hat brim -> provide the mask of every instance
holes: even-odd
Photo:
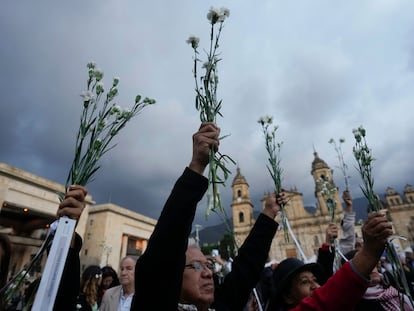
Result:
[[[300,273],[306,271],[312,272],[316,279],[317,279],[319,283],[323,277],[323,270],[321,265],[317,263],[309,263],[294,269],[287,274],[284,279],[279,281],[276,287],[276,291],[278,295],[280,295],[284,292],[290,287],[290,283],[295,276]]]

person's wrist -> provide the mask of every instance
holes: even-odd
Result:
[[[360,251],[361,255],[369,259],[373,258],[377,258],[379,259],[384,250],[385,247],[380,246],[376,247],[375,246],[375,245],[370,246],[368,241],[367,243],[364,243]]]
[[[206,167],[207,166],[203,165],[196,161],[192,160],[189,165],[188,167],[193,171],[201,175],[203,175],[204,171]]]
[[[335,234],[328,234],[327,233],[325,242],[330,245],[333,245],[335,240],[337,237],[337,235]]]
[[[369,279],[369,276],[371,272],[374,268],[378,262],[380,255],[375,251],[369,250],[362,248],[361,250],[357,252],[352,260],[353,265],[359,273],[360,274],[365,277]]]
[[[272,219],[273,219],[277,216],[277,212],[275,212],[272,210],[265,209],[262,211],[262,215],[263,214],[267,216]]]

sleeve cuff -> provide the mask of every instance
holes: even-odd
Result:
[[[368,283],[370,283],[371,279],[369,278],[367,278],[360,273],[358,271],[355,267],[353,263],[353,260],[350,260],[349,263],[352,270],[357,276],[363,280]]]
[[[329,245],[325,243],[323,243],[321,247],[321,250],[327,252],[327,251],[332,252],[336,249],[335,248],[333,245]]]

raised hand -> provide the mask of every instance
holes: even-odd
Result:
[[[63,216],[67,216],[72,219],[78,221],[80,217],[85,206],[85,202],[84,201],[87,194],[87,190],[85,187],[77,185],[71,185],[65,195],[64,200],[60,204],[57,213],[57,217],[59,218]]]
[[[286,193],[283,191],[275,195],[274,193],[270,195],[266,198],[265,205],[264,209],[262,213],[273,219],[278,214],[281,209],[281,206],[287,204]]]
[[[219,143],[219,138],[220,130],[214,123],[210,122],[205,122],[201,124],[201,125],[197,133],[193,134],[193,152],[192,159],[190,163],[189,168],[198,173],[202,175],[204,171],[209,162],[209,153],[212,146],[216,152],[218,151]]]

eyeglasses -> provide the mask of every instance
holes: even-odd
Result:
[[[185,264],[185,268],[193,269],[197,271],[198,272],[209,270],[212,272],[214,272],[214,264],[210,262],[202,263],[199,261],[195,261],[191,263],[186,265]]]

